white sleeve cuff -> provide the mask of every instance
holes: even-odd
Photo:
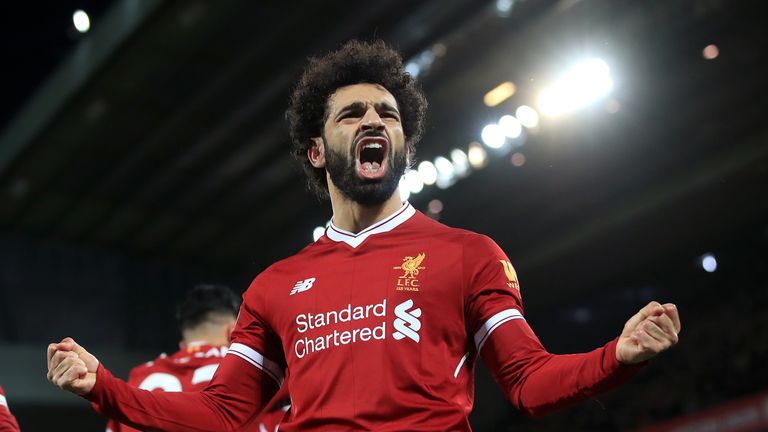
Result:
[[[487,320],[475,334],[474,339],[478,354],[479,354],[483,346],[490,336],[493,331],[506,322],[517,319],[525,319],[517,309],[507,309],[497,313]]]
[[[284,380],[283,370],[278,365],[278,364],[268,359],[261,354],[246,345],[238,343],[232,343],[227,352],[227,356],[231,354],[241,358],[260,369],[267,375],[273,379],[280,387]]]

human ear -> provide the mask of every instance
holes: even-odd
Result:
[[[307,151],[307,156],[310,163],[313,167],[318,168],[325,168],[326,162],[324,152],[325,149],[323,143],[323,139],[320,137],[311,138],[312,144]]]

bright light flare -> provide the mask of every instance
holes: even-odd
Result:
[[[444,189],[450,186],[455,183],[455,171],[454,166],[451,161],[441,155],[435,159],[434,164],[438,172],[436,184],[439,188]]]
[[[483,147],[477,142],[472,142],[469,147],[467,154],[470,165],[474,169],[479,169],[484,167],[487,161],[487,153]]]
[[[325,232],[325,228],[321,226],[317,226],[319,227],[314,228],[313,233],[313,237],[314,241],[316,241],[321,237],[323,236]]]
[[[73,23],[76,29],[81,33],[85,33],[89,31],[90,27],[90,19],[88,15],[85,11],[81,10],[76,10],[73,14]]]
[[[545,88],[540,94],[538,102],[539,108],[542,113],[549,116],[558,116],[586,106],[592,102],[608,94],[613,88],[613,80],[610,73],[610,69],[606,62],[597,58],[592,58],[576,65],[565,73],[562,78],[549,87]]]
[[[467,154],[463,151],[459,149],[453,149],[450,155],[453,164],[456,175],[460,177],[463,177],[469,174],[470,169],[470,165]]]
[[[706,272],[711,273],[715,272],[718,266],[717,261],[714,255],[709,253],[704,255],[700,259],[700,265]]]
[[[411,192],[405,179],[405,177],[400,178],[399,186],[400,198],[401,202],[407,201],[409,198],[411,194]]]
[[[417,170],[407,170],[404,175],[405,184],[411,194],[416,194],[420,193],[423,189],[424,183],[420,174]]]
[[[437,170],[435,166],[432,162],[428,161],[422,161],[418,166],[418,171],[420,175],[421,179],[425,185],[434,185],[437,179]]]
[[[526,105],[522,105],[516,109],[515,116],[523,126],[530,129],[537,127],[539,123],[539,116],[537,111],[533,108]]]
[[[500,119],[498,123],[499,126],[506,137],[514,139],[519,137],[522,133],[522,124],[518,119],[513,116],[509,115],[503,115]]]
[[[504,146],[506,138],[505,134],[501,126],[497,124],[489,124],[482,129],[481,136],[482,141],[490,148],[494,149],[498,149]]]
[[[516,93],[516,87],[514,83],[509,81],[500,84],[485,94],[483,100],[485,105],[489,107],[493,107],[500,104]]]

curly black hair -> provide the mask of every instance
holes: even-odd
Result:
[[[238,314],[240,303],[240,298],[228,287],[222,285],[206,284],[202,284],[194,287],[188,292],[183,302],[178,305],[176,316],[179,327],[182,331],[187,329],[191,329],[195,327],[209,319],[209,314],[214,313],[231,314],[234,318]]]
[[[415,145],[419,140],[423,131],[427,103],[423,93],[413,78],[405,70],[400,54],[380,40],[369,42],[353,40],[346,43],[337,50],[320,57],[311,58],[308,65],[291,96],[290,105],[286,113],[292,145],[292,153],[298,159],[307,175],[309,188],[322,198],[328,198],[328,188],[325,170],[313,167],[307,157],[307,151],[312,145],[311,138],[322,136],[323,127],[328,115],[327,111],[329,98],[337,89],[345,86],[362,83],[379,84],[393,95],[398,104],[407,145],[413,157],[415,153]]]

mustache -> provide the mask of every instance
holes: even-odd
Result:
[[[355,150],[360,140],[364,138],[374,137],[378,137],[386,139],[389,143],[389,139],[386,134],[383,133],[383,131],[374,129],[368,129],[359,133],[353,140],[351,146],[351,154],[355,155]]]

